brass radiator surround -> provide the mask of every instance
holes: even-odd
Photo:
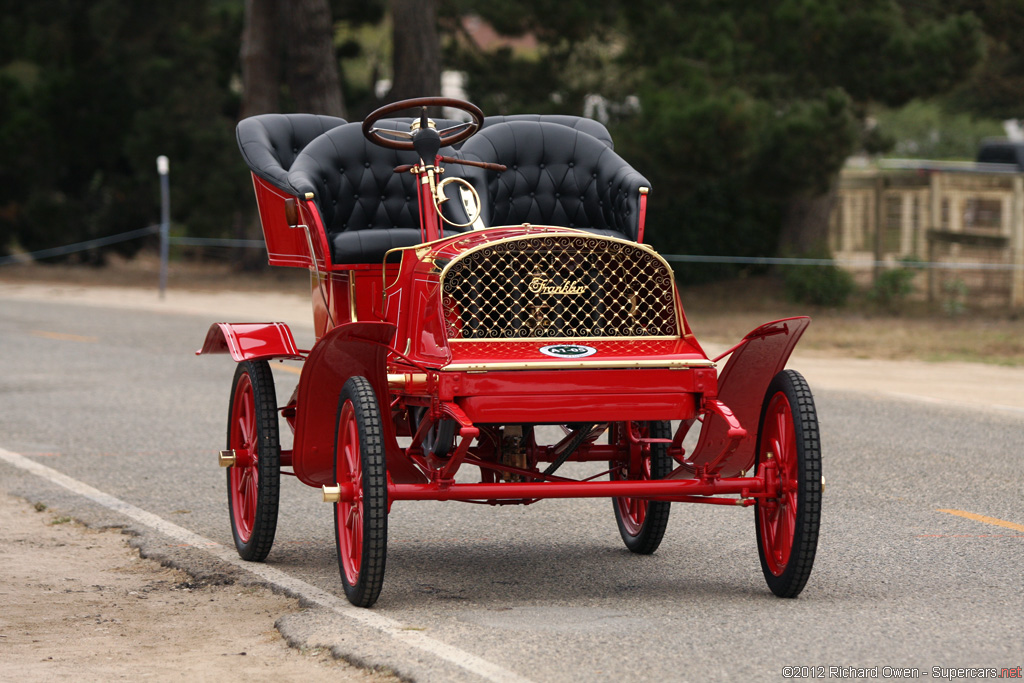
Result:
[[[448,262],[440,276],[442,303],[447,337],[452,341],[562,339],[679,338],[680,328],[675,302],[673,274],[669,264],[650,248],[624,240],[579,234],[520,235],[476,247]]]

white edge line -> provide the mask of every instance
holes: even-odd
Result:
[[[220,560],[259,577],[268,583],[340,615],[372,628],[409,646],[429,653],[487,680],[504,683],[528,683],[528,679],[489,661],[417,631],[408,630],[398,621],[374,612],[352,606],[338,597],[273,567],[260,563],[252,563],[241,560],[234,550],[165,520],[159,516],[128,503],[19,454],[0,448],[0,458],[12,465],[47,480],[106,508],[117,512],[174,540],[206,552]]]

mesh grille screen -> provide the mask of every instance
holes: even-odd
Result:
[[[443,303],[448,339],[596,338],[678,336],[671,272],[660,258],[636,245],[589,236],[559,235],[555,236],[531,236],[496,243],[460,257],[451,263],[442,281]]]

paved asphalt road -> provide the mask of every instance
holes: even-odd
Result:
[[[1024,664],[1024,504],[1021,494],[1024,415],[985,412],[983,386],[977,387],[975,410],[836,391],[818,392],[827,487],[817,563],[806,589],[797,600],[778,600],[767,591],[758,563],[751,510],[676,504],[662,548],[652,557],[631,556],[619,541],[609,501],[549,501],[525,508],[432,503],[397,503],[391,516],[388,567],[383,594],[373,612],[401,622],[400,629],[450,644],[527,679],[539,681],[598,680],[784,680],[784,667],[819,667],[794,672],[826,679],[853,672],[828,667],[873,668],[916,667],[922,677],[957,681],[955,667],[1017,667]],[[0,445],[230,548],[224,477],[214,457],[222,442],[233,363],[226,357],[193,357],[211,320],[189,316],[0,300]],[[283,483],[280,526],[268,565],[340,597],[330,507],[319,501],[319,492],[288,478]],[[421,680],[477,680],[472,675],[340,613],[314,609],[281,620],[280,628],[295,642],[332,644],[366,662],[384,662]],[[47,501],[94,523],[125,523],[124,519],[0,460],[0,488]],[[241,578],[238,569],[142,528],[145,551],[172,559],[207,579]],[[941,511],[957,510],[1016,523],[1015,529]],[[278,370],[278,395],[287,397],[298,376]],[[297,330],[301,345],[310,331]]]

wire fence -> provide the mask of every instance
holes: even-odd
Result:
[[[119,234],[43,250],[0,257],[0,266],[35,261],[78,253],[133,240],[159,233],[160,225],[153,225],[143,228]],[[266,249],[264,240],[206,238],[180,237],[171,236],[169,240],[170,245],[205,247],[250,248]]]
[[[144,228],[115,235],[33,252],[0,257],[0,265],[5,265],[68,255],[132,240],[147,236],[159,232],[159,225],[152,225]]]
[[[986,270],[1005,271],[1024,270],[1024,264],[991,263],[983,262],[928,262],[911,260],[891,261],[843,259],[761,257],[687,255],[660,254],[665,260],[672,262],[699,263],[704,264],[729,264],[769,266],[773,265],[790,266],[831,266],[865,268],[890,268],[895,267],[928,270]]]
[[[870,268],[881,268],[896,267],[926,270],[961,270],[1016,271],[1024,270],[1024,264],[973,262],[880,261],[844,259],[762,257],[748,257],[740,256],[660,254],[667,261],[684,263],[771,266],[828,266]],[[68,255],[142,238],[159,232],[159,225],[151,225],[144,228],[119,234],[33,252],[0,257],[0,266]],[[265,249],[264,240],[215,238],[177,237],[171,236],[168,243],[179,246]]]

